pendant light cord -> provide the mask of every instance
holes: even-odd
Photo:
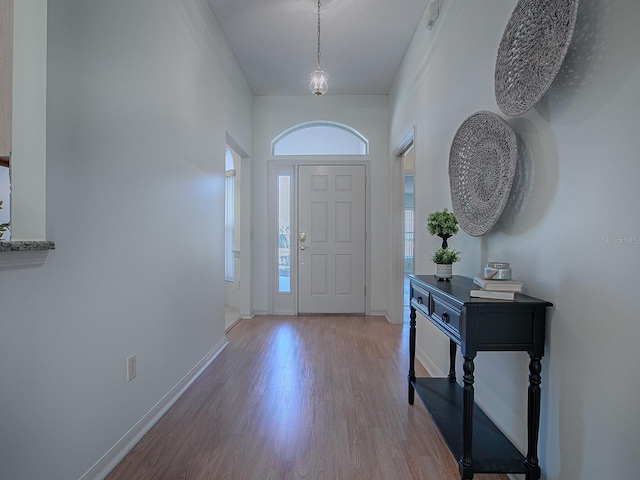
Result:
[[[320,32],[321,23],[320,18],[320,12],[321,2],[322,1],[318,0],[318,10],[317,14],[318,18],[317,23],[317,70],[320,70],[321,51]]]
[[[321,70],[321,0],[317,0],[318,7],[317,14],[317,63],[316,70],[310,74],[311,81],[309,87],[310,92],[317,96],[320,96],[326,93],[328,88],[327,75],[324,71]]]

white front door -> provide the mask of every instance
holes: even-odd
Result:
[[[298,313],[350,313],[364,314],[365,307],[365,166],[300,166],[298,180]]]

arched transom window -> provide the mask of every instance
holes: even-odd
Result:
[[[327,121],[315,121],[300,124],[286,130],[271,141],[272,154],[276,156],[289,155],[368,155],[369,142],[364,136],[354,129],[346,125]]]

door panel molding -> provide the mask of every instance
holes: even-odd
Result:
[[[310,233],[308,242],[300,243],[298,262],[298,312],[308,314],[365,314],[366,248],[366,168],[361,165],[304,165],[298,167],[298,229]]]

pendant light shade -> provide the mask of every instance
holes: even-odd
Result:
[[[317,69],[310,74],[311,81],[309,86],[310,92],[317,96],[320,96],[326,93],[328,89],[328,77],[327,73],[321,70],[320,64],[321,54],[320,31],[320,14],[321,2],[318,0],[317,19]]]
[[[310,74],[311,81],[309,88],[311,92],[317,96],[323,95],[327,92],[328,88],[328,75],[323,71],[318,69]]]

